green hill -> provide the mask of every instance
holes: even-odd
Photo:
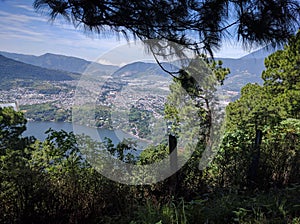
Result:
[[[72,73],[63,71],[60,71],[43,68],[37,66],[26,64],[22,62],[16,61],[0,55],[0,76],[1,82],[0,86],[5,89],[9,88],[9,85],[19,80],[22,83],[38,81],[60,81],[73,80],[79,78],[79,74]]]

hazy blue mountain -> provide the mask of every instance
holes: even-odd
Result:
[[[248,83],[255,83],[262,84],[263,82],[261,75],[265,68],[264,63],[264,59],[272,53],[278,49],[266,48],[261,49],[253,52],[245,56],[238,59],[220,58],[223,62],[223,66],[230,68],[231,72],[227,78],[224,83],[224,88],[228,90],[238,91],[244,86]]]
[[[18,61],[37,66],[50,69],[60,70],[78,73],[83,73],[88,67],[92,62],[80,58],[74,57],[47,53],[43,55],[39,56],[19,54],[6,52],[0,52],[4,56]],[[93,63],[93,70],[102,73],[112,74],[112,73],[119,68],[117,66],[98,64],[100,63]]]
[[[261,78],[262,71],[265,69],[264,62],[265,57],[266,57],[276,50],[271,48],[263,48],[238,59],[224,58],[217,58],[223,61],[223,66],[230,68],[231,72],[227,78],[224,83],[224,88],[228,90],[238,91],[239,92],[242,87],[248,83],[256,83],[261,84],[264,82]],[[166,77],[170,75],[162,70],[156,63],[135,62],[122,67],[114,73],[114,76],[121,76],[135,78],[139,76],[152,75],[158,75]],[[170,65],[166,63],[161,64],[167,69],[173,71],[177,69],[170,68]]]
[[[264,64],[264,58],[254,58],[248,57],[250,58],[241,59],[243,58],[238,59],[220,58],[223,62],[223,66],[230,68],[231,72],[224,82],[224,87],[226,90],[237,91],[239,92],[242,87],[248,83],[257,83],[262,84],[261,73],[265,69]],[[126,65],[117,70],[113,75],[115,77],[119,77],[127,79],[131,79],[149,77],[166,77],[172,78],[169,74],[163,71],[156,63],[134,62]],[[170,71],[177,71],[177,69],[173,67],[171,68],[170,64],[162,63],[164,68]]]
[[[2,82],[2,83],[6,81],[13,81],[17,79],[32,80],[30,81],[39,80],[59,81],[68,80],[73,80],[75,76],[79,76],[79,74],[76,75],[76,74],[64,71],[60,71],[43,68],[18,61],[0,55],[0,78]]]
[[[223,66],[226,67],[230,68],[231,73],[229,74],[224,83],[224,88],[228,90],[239,91],[242,87],[248,83],[256,83],[261,84],[264,82],[261,78],[261,74],[264,69],[265,69],[264,62],[264,58],[248,58],[244,59],[240,58],[242,59],[219,59],[223,61]]]
[[[251,59],[256,58],[256,59],[260,58],[264,58],[263,59],[270,55],[272,53],[278,50],[282,49],[282,47],[276,47],[274,48],[270,46],[265,46],[267,47],[262,48],[251,53],[245,56],[241,57],[241,59]]]
[[[155,63],[138,62],[134,62],[126,65],[120,68],[115,72],[113,74],[114,77],[123,77],[138,78],[147,76],[148,77],[155,76],[159,76],[167,78],[171,77],[170,76],[167,72],[163,71],[159,65]],[[171,64],[167,63],[161,63],[161,64],[166,70],[171,71],[176,69]]]

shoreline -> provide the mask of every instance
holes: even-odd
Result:
[[[77,123],[75,123],[67,121],[57,121],[53,120],[43,121],[38,121],[31,119],[27,119],[26,117],[27,122],[26,127],[28,124],[29,123],[48,123],[59,124],[59,123],[63,124],[72,125],[72,131],[69,131],[65,130],[65,131],[74,133],[73,125],[77,125],[86,128],[90,128],[98,130],[108,130],[113,132],[118,131],[119,131],[125,134],[131,136],[127,138],[127,137],[123,139],[130,139],[137,140],[143,143],[151,144],[152,142],[149,140],[141,138],[140,137],[129,132],[121,129],[114,129],[107,127],[97,127],[89,125],[85,125]],[[51,128],[50,126],[49,128]],[[61,130],[63,130],[62,128]]]

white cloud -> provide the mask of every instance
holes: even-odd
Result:
[[[23,42],[21,41],[28,40],[36,42],[41,42],[43,41],[39,38],[34,37],[30,36],[26,36],[18,34],[1,34],[0,32],[0,38],[4,40],[4,39],[9,40],[14,39],[18,39],[20,42],[21,43]]]
[[[44,21],[39,18],[31,17],[33,16],[22,15],[18,15],[0,10],[0,31],[1,39],[10,39],[8,38],[14,39],[14,38],[19,40],[20,41],[27,39],[25,40],[37,41],[41,41],[41,40],[44,36],[43,32],[39,31],[39,29],[33,29],[35,28],[29,25],[32,21],[36,22],[37,21]]]
[[[96,62],[101,64],[108,65],[114,65],[119,66],[119,64],[113,64],[111,61],[103,59],[99,59],[97,60],[96,61]]]
[[[0,17],[2,17],[2,19],[1,23],[16,22],[22,23],[26,22],[35,21],[40,21],[45,22],[48,21],[44,18],[37,15],[36,16],[32,15],[33,16],[29,15],[22,14],[22,15],[11,13],[1,10],[0,11]]]
[[[22,33],[21,34],[29,35],[37,37],[43,37],[44,35],[43,33],[34,31],[27,29],[23,29],[19,27],[12,26],[8,27],[4,26],[1,24],[0,25],[0,33],[3,32],[4,32],[9,35],[10,34]]]
[[[2,50],[19,53],[31,54],[33,53],[37,55],[49,52],[54,53],[59,53],[72,56],[72,55],[94,61],[105,52],[119,44],[124,40],[116,41],[117,38],[101,39],[101,40],[95,35],[85,34],[83,31],[77,30],[70,24],[62,20],[57,20],[53,23],[49,23],[48,18],[35,13],[30,6],[25,3],[20,4],[20,1],[13,1],[5,2],[5,6],[0,8],[0,50]],[[0,1],[0,5],[4,3]]]
[[[14,7],[24,9],[28,11],[34,12],[34,10],[32,6],[21,4],[15,4]]]

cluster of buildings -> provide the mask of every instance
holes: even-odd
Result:
[[[114,108],[114,110],[118,110],[129,111],[132,106],[143,111],[148,111],[156,118],[162,118],[164,111],[164,107],[168,94],[170,93],[168,89],[170,82],[166,80],[129,79],[128,78],[118,79],[109,78],[104,82],[96,82],[91,80],[81,81],[59,81],[51,82],[47,81],[38,83],[34,86],[24,87],[19,87],[8,90],[0,90],[0,107],[11,106],[17,110],[19,109],[19,105],[31,105],[49,103],[59,109],[60,108],[67,110],[72,109],[73,105],[80,106],[91,102],[91,99],[97,105],[103,106],[107,108]],[[221,102],[225,108],[229,101],[228,99],[222,99]],[[55,86],[55,91],[50,88]],[[78,91],[82,96],[78,97]],[[44,86],[49,86],[46,88],[41,88]],[[231,94],[237,94],[232,92]]]
[[[72,85],[66,84],[66,80],[62,82],[55,82],[56,88],[60,90],[53,93],[50,88],[49,90],[46,89],[41,91],[39,88],[29,87],[19,87],[13,88],[9,90],[0,90],[0,103],[11,102],[17,101],[19,106],[26,105],[30,105],[48,103],[52,102],[58,106],[66,109],[70,108],[73,104],[75,91],[75,87]],[[43,86],[43,83],[39,83],[39,85]],[[47,80],[47,84],[49,84],[48,82]]]

